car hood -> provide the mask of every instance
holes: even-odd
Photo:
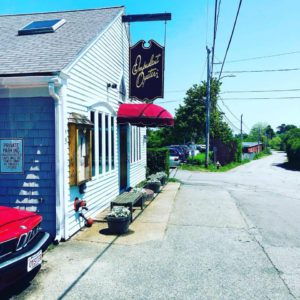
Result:
[[[13,208],[8,207],[0,206],[0,243],[4,241],[19,237],[22,234],[28,232],[35,227],[42,221],[42,217],[35,213]]]

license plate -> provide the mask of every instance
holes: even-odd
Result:
[[[40,251],[28,258],[27,263],[27,272],[29,272],[42,263],[42,250],[40,250]]]

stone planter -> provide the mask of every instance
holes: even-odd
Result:
[[[115,217],[107,216],[107,219],[109,230],[111,233],[120,235],[128,232],[130,221],[131,220],[130,215],[126,217]]]

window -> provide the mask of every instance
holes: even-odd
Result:
[[[115,135],[116,133],[116,127],[115,129],[116,118],[109,113],[103,112],[93,111],[90,115],[91,120],[94,124],[94,125],[91,131],[91,137],[92,143],[91,147],[92,165],[92,176],[97,176],[100,174],[105,174],[105,173],[115,169],[116,153],[115,155],[116,147],[115,145],[116,141]]]
[[[52,33],[54,32],[66,22],[64,19],[56,19],[52,20],[48,20],[34,21],[24,27],[18,31],[18,35],[27,35],[45,33]]]
[[[141,129],[140,127],[138,132],[139,138],[139,145],[138,150],[139,148],[139,155],[138,159],[141,160],[141,147],[142,149],[141,144]]]
[[[100,112],[98,115],[98,147],[99,166],[99,174],[101,174],[103,173],[102,160],[103,162],[102,155],[103,157],[102,148],[102,141],[103,143],[102,134],[102,115]]]
[[[106,172],[109,171],[109,128],[108,119],[108,115],[105,115],[105,158]]]
[[[114,145],[115,141],[115,122],[114,117],[111,117],[111,166],[113,170],[115,167],[115,149]]]
[[[92,176],[95,176],[95,154],[94,156],[95,150],[95,127],[92,127],[91,131],[92,147]],[[91,122],[94,123],[95,123],[95,112],[92,111],[90,115]]]
[[[137,161],[136,160],[136,127],[133,127],[133,162]]]
[[[134,126],[132,126],[131,129],[131,161],[132,163],[141,160],[141,128]]]

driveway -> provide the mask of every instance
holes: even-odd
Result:
[[[42,270],[28,288],[12,299],[198,299],[293,299],[300,297],[299,238],[299,172],[288,171],[278,166],[285,159],[283,154],[277,153],[271,156],[248,164],[226,173],[205,173],[178,171],[176,175],[183,183],[177,193],[176,184],[169,185],[131,225],[132,233],[123,237],[101,237],[101,230],[85,231],[47,253]]]

